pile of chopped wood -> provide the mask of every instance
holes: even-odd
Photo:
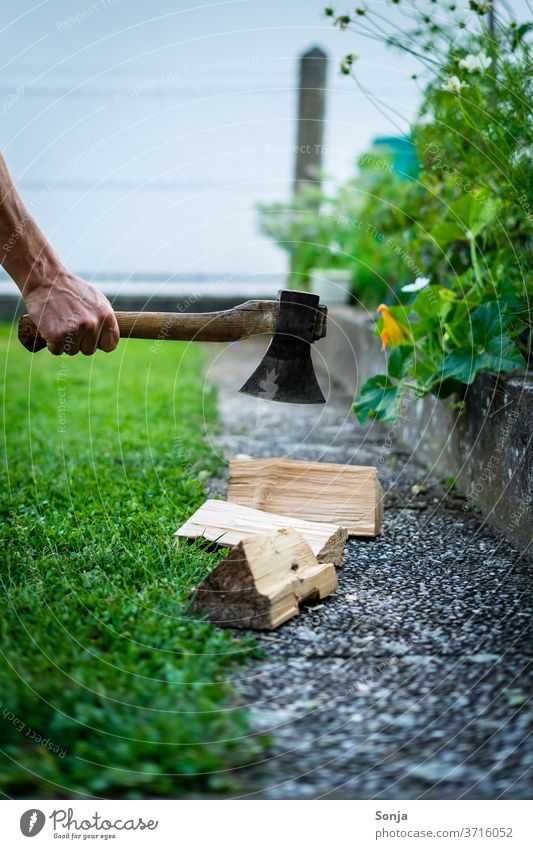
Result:
[[[176,533],[176,541],[203,538],[220,547],[232,546],[231,550],[195,590],[193,603],[195,608],[220,625],[251,628],[274,628],[296,615],[302,602],[323,598],[337,588],[336,566],[341,566],[344,545],[348,536],[374,537],[379,534],[383,514],[381,489],[375,468],[270,458],[240,459],[230,461],[228,500],[207,500]]]

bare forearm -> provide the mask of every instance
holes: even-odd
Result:
[[[113,351],[119,340],[118,326],[110,302],[95,287],[73,274],[65,267],[24,204],[14,185],[4,160],[0,154],[0,263],[12,278],[21,292],[30,316],[47,342],[49,350],[55,354],[67,353],[72,355],[81,350],[84,354],[93,354],[97,347],[107,351]]]
[[[11,178],[4,159],[0,154],[0,262],[24,295],[43,284],[51,286],[64,269],[58,256],[49,243],[21,199]]]

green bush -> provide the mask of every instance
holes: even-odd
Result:
[[[290,205],[276,204],[260,208],[262,231],[276,241],[289,255],[292,286],[307,289],[311,269],[345,269],[352,273],[352,293],[355,301],[371,308],[391,298],[394,286],[409,282],[418,271],[407,249],[415,225],[405,210],[412,188],[412,173],[397,172],[391,148],[380,145],[358,158],[358,173],[352,180],[328,193],[314,187],[301,191]]]
[[[405,395],[418,399],[431,392],[440,398],[465,389],[481,370],[503,372],[523,367],[529,362],[531,343],[531,309],[533,258],[533,156],[531,52],[529,40],[533,25],[505,19],[498,11],[489,18],[490,2],[440,4],[410,0],[388,0],[388,5],[402,8],[387,16],[373,4],[360,4],[351,15],[326,7],[326,14],[337,28],[379,40],[412,56],[422,71],[412,75],[425,86],[421,108],[410,135],[420,169],[398,168],[391,151],[371,151],[359,159],[359,173],[347,184],[328,194],[313,190],[299,196],[289,209],[280,205],[263,209],[263,227],[290,255],[294,283],[306,282],[311,268],[341,267],[352,270],[354,298],[370,309],[381,303],[377,331],[392,349],[387,375],[374,375],[362,389],[354,407],[359,419],[394,419]],[[356,56],[349,54],[341,61],[340,71],[358,83]]]
[[[429,80],[412,134],[420,165],[420,179],[407,185],[402,199],[394,185],[384,199],[395,207],[396,240],[405,244],[412,261],[421,272],[418,279],[396,291],[392,306],[382,305],[377,331],[392,349],[387,374],[373,376],[363,387],[354,407],[360,421],[395,418],[401,401],[407,394],[418,399],[431,392],[440,398],[464,389],[482,369],[498,373],[523,367],[530,361],[531,335],[533,179],[531,50],[528,39],[533,24],[505,20],[491,9],[492,3],[468,2],[438,8],[428,2],[425,9],[413,0],[402,0],[402,29],[373,9],[362,6],[352,15],[336,16],[331,8],[325,11],[341,29],[374,36],[418,59]],[[341,71],[356,78],[354,57],[349,54],[341,64]],[[402,227],[401,214],[410,224]]]

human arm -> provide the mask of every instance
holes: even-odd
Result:
[[[98,348],[108,352],[115,349],[119,340],[119,330],[113,310],[107,298],[88,282],[72,274],[63,264],[21,199],[11,178],[4,159],[0,154],[0,262],[20,290],[30,316],[45,339],[51,353],[58,355],[64,352],[73,355],[79,352],[90,355]]]

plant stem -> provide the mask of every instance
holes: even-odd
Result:
[[[456,338],[451,328],[449,323],[444,323],[443,326],[445,330],[448,334],[456,347],[460,347],[460,344]]]
[[[421,387],[415,384],[411,383],[407,381],[402,381],[403,386],[414,391],[418,393],[425,390]]]
[[[483,288],[483,282],[479,265],[477,253],[477,248],[475,238],[472,233],[468,233],[468,239],[471,253],[472,265],[477,286],[481,289]]]

